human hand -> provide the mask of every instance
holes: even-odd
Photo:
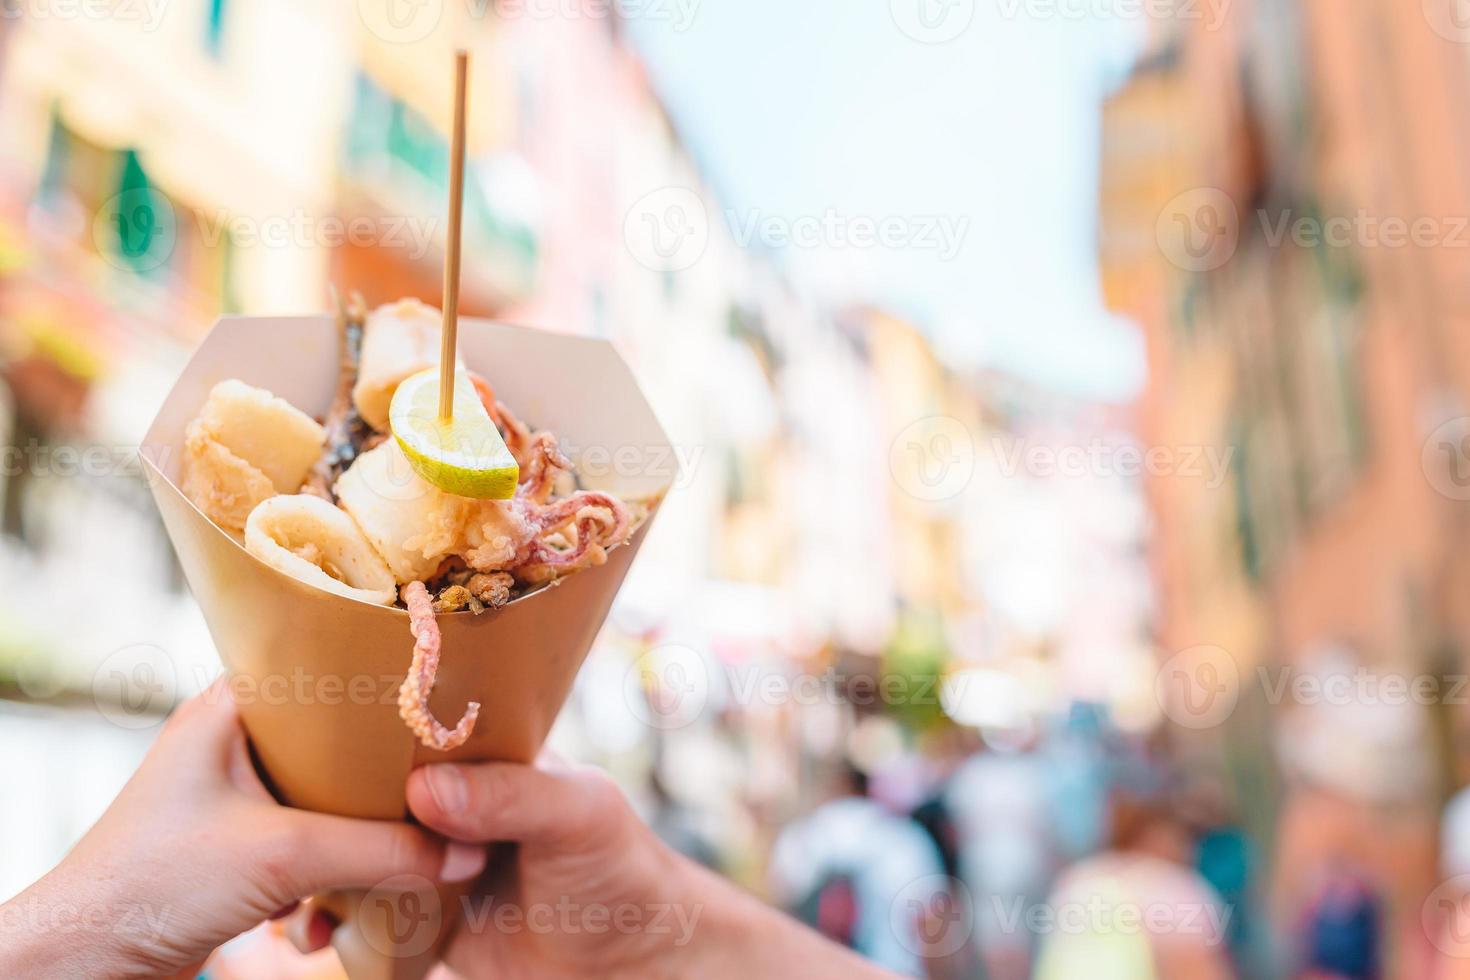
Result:
[[[222,681],[176,710],[140,767],[104,815],[57,868],[0,909],[0,976],[152,976],[192,973],[217,946],[266,919],[288,912],[301,898],[329,888],[368,886],[395,875],[413,874],[440,881],[464,881],[479,874],[484,864],[484,847],[450,843],[405,824],[348,819],[286,808],[273,801],[255,773],[232,699]]]
[[[413,772],[406,793],[412,813],[427,826],[455,840],[487,843],[505,841],[519,845],[508,868],[494,870],[464,905],[462,921],[446,949],[445,963],[467,977],[699,976],[715,978],[778,975],[857,978],[889,976],[670,850],[637,818],[613,782],[598,770],[544,759],[534,767],[505,763],[430,765]]]

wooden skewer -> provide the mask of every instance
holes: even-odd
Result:
[[[455,54],[455,82],[454,115],[450,156],[450,191],[446,259],[444,272],[443,303],[443,321],[441,342],[439,416],[442,421],[452,421],[457,339],[457,316],[461,262],[461,233],[465,160],[466,96],[468,65],[468,51],[458,50]]]

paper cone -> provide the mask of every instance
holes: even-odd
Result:
[[[215,383],[231,377],[268,389],[310,414],[323,416],[333,393],[338,361],[337,329],[332,317],[224,318],[210,331],[167,398],[142,447],[144,467],[171,540],[233,683],[244,724],[275,793],[288,805],[346,816],[399,820],[406,816],[404,786],[412,767],[437,760],[533,760],[557,715],[648,526],[646,521],[629,543],[610,552],[607,561],[480,616],[467,612],[439,616],[444,655],[430,702],[436,717],[452,726],[471,699],[483,706],[469,742],[448,753],[422,747],[397,714],[396,693],[409,665],[413,645],[406,611],[346,599],[307,585],[264,564],[202,514],[179,490],[184,431]],[[605,342],[480,321],[463,320],[458,336],[466,365],[490,379],[499,397],[532,425],[555,432],[576,463],[583,486],[632,498],[660,498],[675,477],[669,444],[621,357]],[[430,967],[441,931],[434,905],[451,925],[458,916],[458,896],[397,881],[371,893],[329,898],[348,926],[334,940],[351,977],[420,977]],[[395,909],[422,927],[407,938],[393,930]],[[426,928],[434,941],[420,948]]]

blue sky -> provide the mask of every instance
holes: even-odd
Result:
[[[961,245],[948,260],[935,248],[774,248],[798,278],[831,299],[879,301],[915,317],[955,362],[998,365],[1072,393],[1118,400],[1131,397],[1143,380],[1142,352],[1134,329],[1101,309],[1095,260],[1096,169],[1100,98],[1121,77],[1138,23],[1085,16],[1086,0],[646,0],[627,23],[671,112],[737,225],[758,217],[787,223],[819,216],[898,218],[918,237],[928,220],[942,220]],[[922,43],[898,25],[920,3],[937,18],[948,12],[963,31],[945,43]]]

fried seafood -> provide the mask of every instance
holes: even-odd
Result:
[[[245,531],[245,545],[252,554],[284,573],[336,594],[376,604],[392,605],[397,599],[397,584],[391,571],[346,513],[314,495],[278,495],[262,502],[250,514]]]
[[[496,608],[510,601],[515,581],[513,576],[506,572],[478,573],[466,569],[447,573],[442,579],[449,583],[441,589],[434,601],[435,611],[442,613],[456,612],[467,609],[477,616],[488,608]]]
[[[389,438],[372,450],[362,453],[334,486],[340,505],[350,514],[401,583],[431,579],[443,561],[459,552],[466,522],[478,502],[446,493],[426,482],[414,472],[395,440]]]
[[[336,486],[336,496],[401,581],[430,580],[443,561],[457,555],[476,572],[507,572],[525,584],[541,584],[578,569],[603,563],[608,549],[627,540],[632,526],[628,510],[620,500],[603,492],[581,491],[548,503],[549,484],[569,463],[539,435],[539,448],[512,500],[472,500],[442,492],[414,473],[393,440],[361,455]]]
[[[528,427],[499,399],[488,381],[470,372],[476,395],[516,464],[503,489],[511,497],[478,499],[449,492],[422,477],[406,457],[395,417],[393,438],[387,438],[393,398],[404,380],[438,363],[439,312],[407,299],[371,312],[344,311],[339,321],[341,352],[336,391],[324,427],[270,392],[233,380],[218,384],[185,434],[184,491],[207,516],[228,530],[243,531],[246,549],[271,567],[334,594],[382,605],[404,604],[414,640],[412,664],[399,692],[399,714],[425,746],[445,750],[463,744],[474,728],[480,705],[472,701],[454,729],[437,722],[427,706],[440,660],[441,637],[435,615],[498,608],[529,589],[606,561],[609,550],[629,540],[636,519],[625,502],[607,493],[576,489],[573,468],[553,433]]]
[[[231,379],[214,385],[199,415],[186,429],[183,490],[188,497],[213,521],[231,530],[242,531],[251,510],[263,500],[280,493],[296,493],[318,456],[327,435],[321,426],[300,410],[265,390]]]
[[[363,330],[361,353],[356,382],[352,390],[352,399],[360,416],[377,431],[388,431],[391,398],[399,384],[413,374],[437,366],[441,329],[441,315],[439,311],[415,299],[404,299],[394,304],[382,306],[368,314]]]
[[[399,690],[398,701],[400,716],[425,746],[443,751],[458,747],[467,740],[474,727],[481,706],[478,702],[468,701],[465,712],[454,729],[448,729],[434,717],[428,705],[440,659],[441,636],[435,616],[435,610],[424,583],[416,581],[403,586],[402,596],[410,617],[410,630],[415,640],[411,666]]]
[[[337,319],[339,335],[339,367],[335,392],[324,423],[325,445],[312,469],[303,489],[330,502],[335,502],[330,491],[335,482],[374,436],[372,429],[357,411],[352,394],[359,372],[365,314],[361,296],[354,294],[350,305],[339,310]]]
[[[503,572],[493,573],[474,573],[467,579],[466,586],[472,598],[490,607],[499,607],[509,600],[514,581],[513,575]]]
[[[243,531],[250,513],[260,503],[277,494],[276,488],[261,471],[191,426],[186,435],[183,492],[206,516],[222,527],[235,532]]]

